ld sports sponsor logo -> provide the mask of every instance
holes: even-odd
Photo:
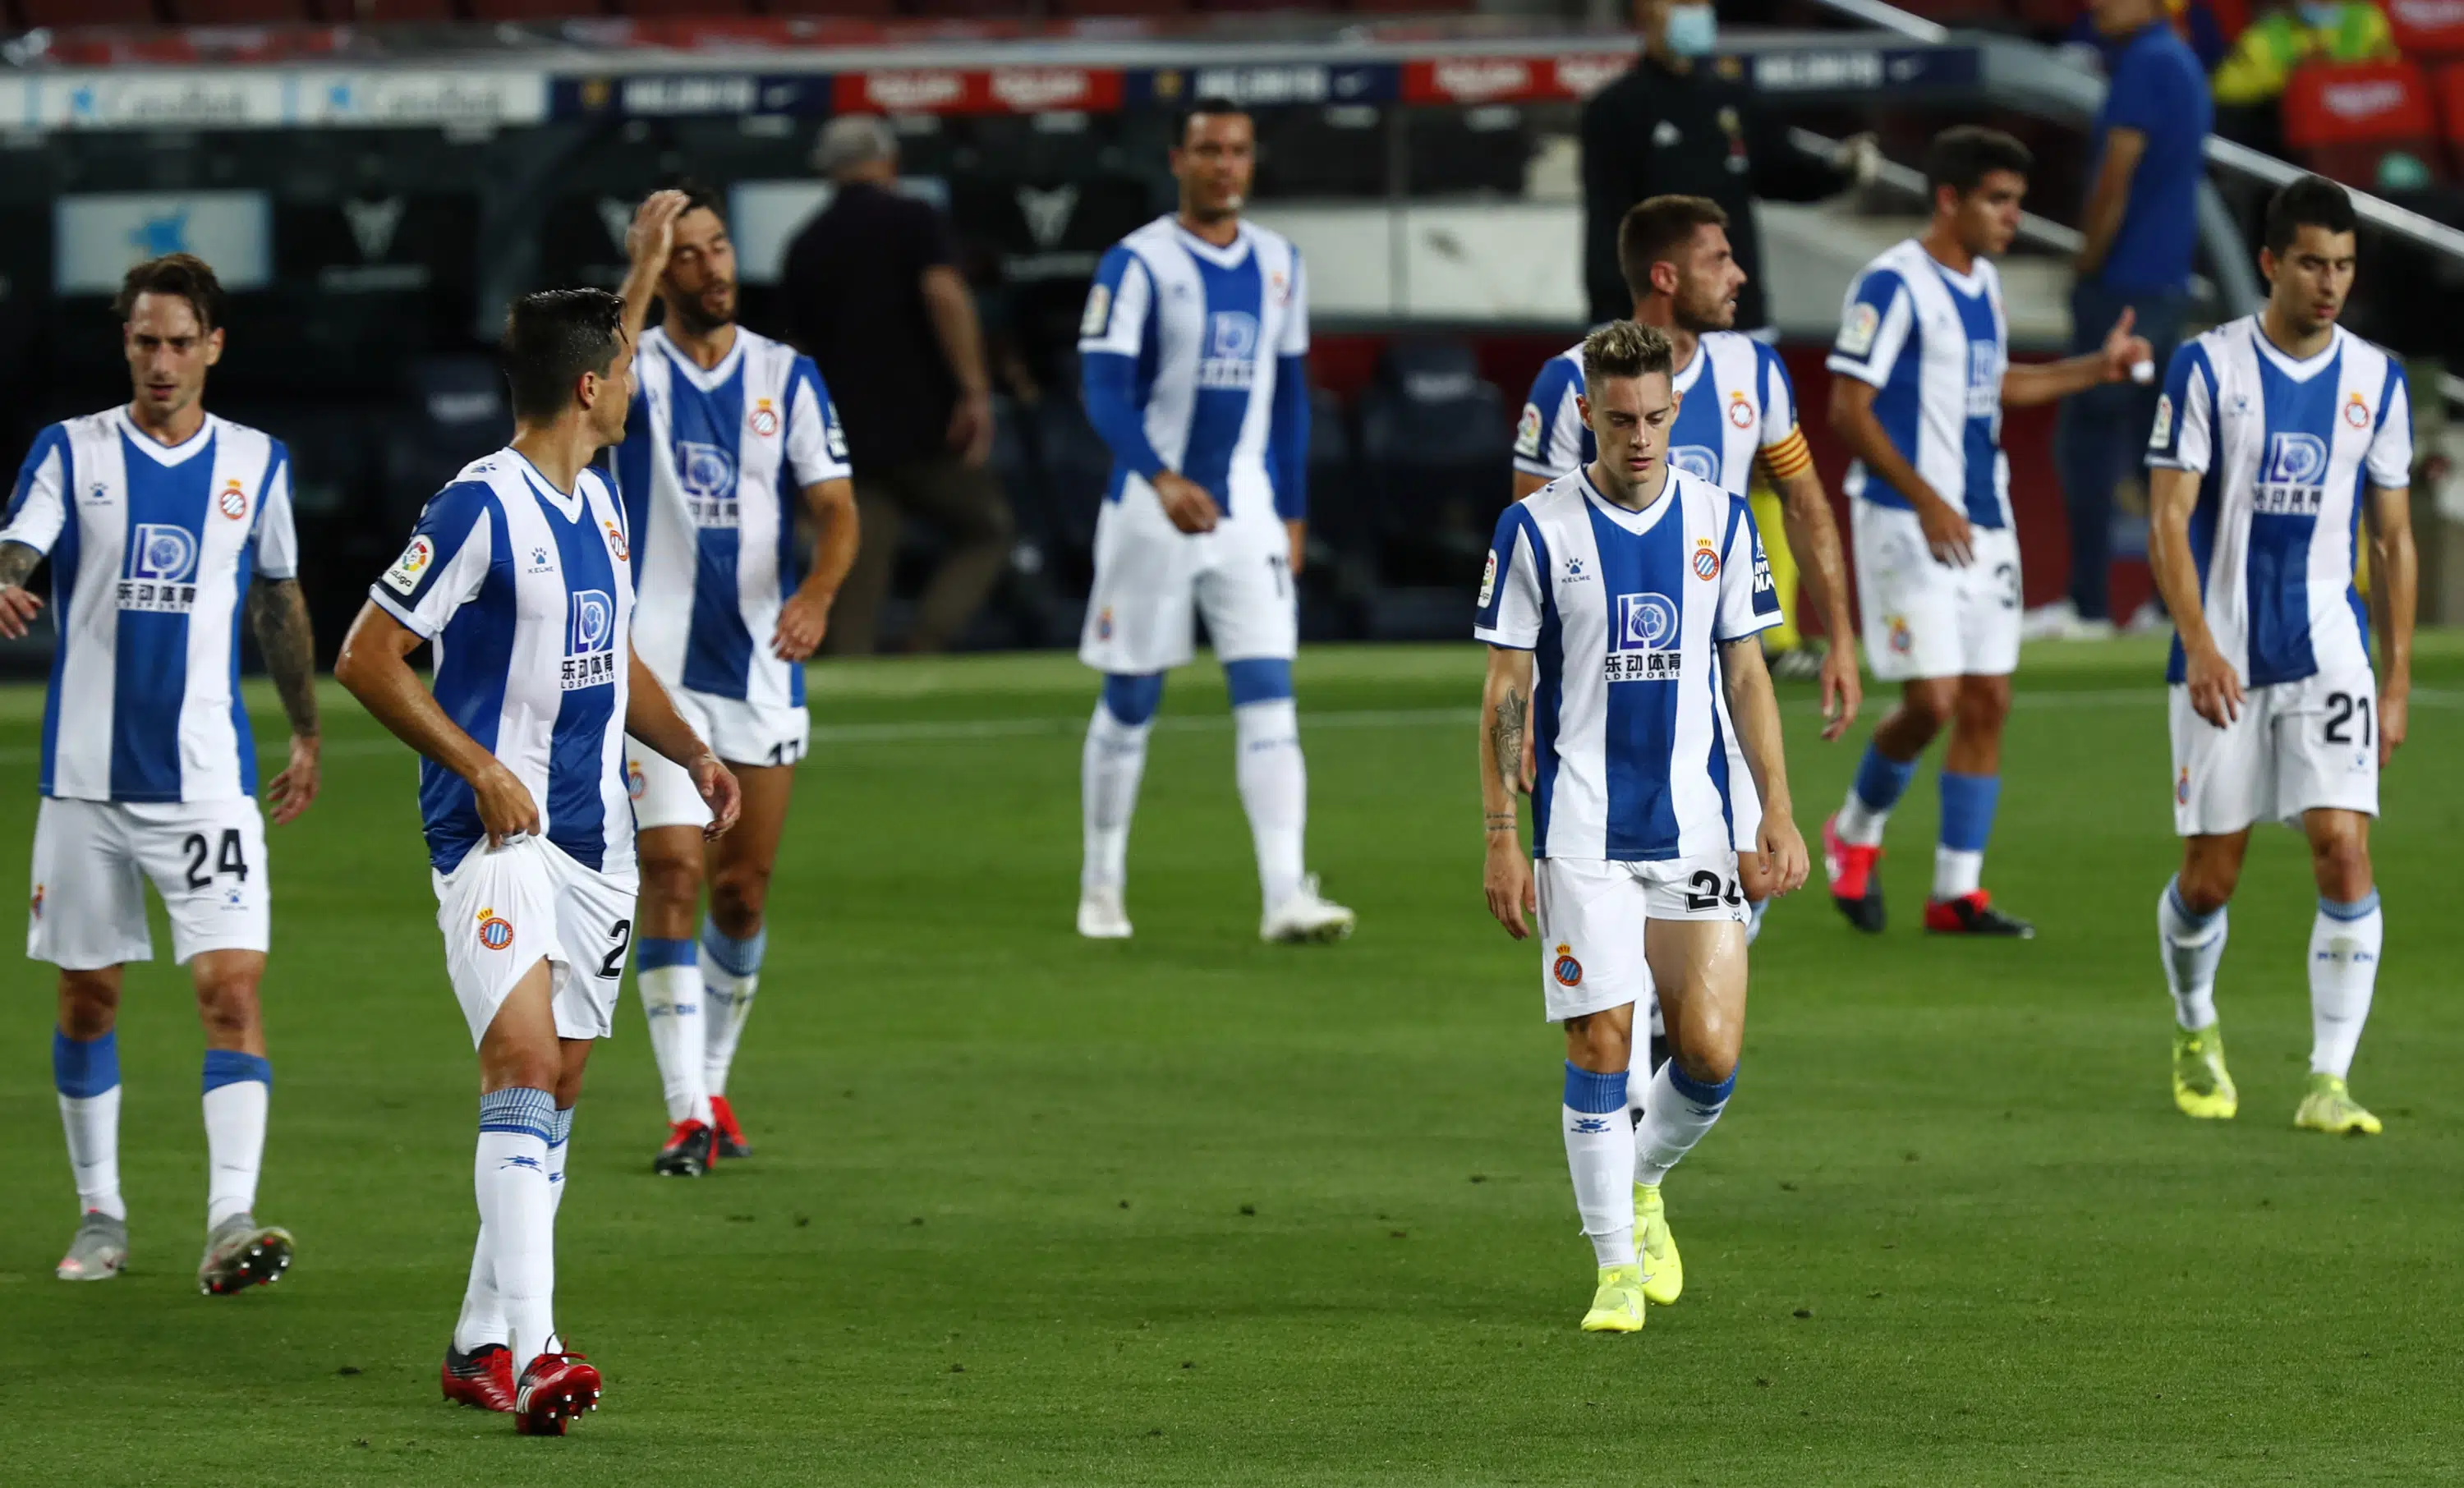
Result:
[[[1682,675],[1683,653],[1678,648],[1681,611],[1666,595],[1653,593],[1617,595],[1615,615],[1616,624],[1606,655],[1605,679],[1610,682],[1674,681]]]
[[[127,550],[123,574],[117,586],[116,599],[120,609],[162,613],[187,613],[194,606],[199,545],[197,536],[179,524],[144,523],[134,527]]]
[[[609,592],[594,588],[575,591],[570,595],[568,643],[561,672],[561,690],[573,690],[612,684],[616,674],[615,631],[616,606]]]

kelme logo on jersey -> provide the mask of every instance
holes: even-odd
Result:
[[[1719,462],[1717,454],[1707,447],[1691,445],[1671,448],[1666,458],[1670,468],[1711,483],[1717,484]]]
[[[737,466],[733,454],[721,447],[681,439],[674,449],[675,465],[687,511],[698,528],[737,528],[739,524],[739,504],[736,497]]]
[[[561,689],[571,690],[611,684],[616,676],[615,633],[616,604],[608,591],[583,588],[569,595],[568,648],[561,664]]]
[[[1683,654],[1677,647],[1680,626],[1680,608],[1669,597],[1656,593],[1617,595],[1616,609],[1617,626],[1606,656],[1606,679],[1610,682],[1676,680],[1681,676]]]
[[[1208,315],[1204,353],[1198,370],[1198,386],[1208,389],[1248,389],[1254,383],[1256,355],[1259,339],[1259,322],[1255,316],[1240,311],[1218,311]]]
[[[117,587],[117,606],[126,610],[185,613],[192,608],[196,596],[195,574],[199,554],[198,538],[187,529],[174,524],[137,524],[129,539],[124,573]]]
[[[2326,442],[2315,435],[2296,430],[2271,433],[2260,473],[2253,493],[2254,511],[2259,514],[2315,517],[2321,508],[2329,458]]]

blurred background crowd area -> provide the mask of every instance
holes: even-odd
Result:
[[[209,405],[291,443],[310,598],[328,645],[430,492],[510,429],[489,344],[514,294],[622,278],[624,225],[644,193],[686,176],[723,192],[741,258],[744,324],[781,335],[784,247],[831,193],[810,155],[831,114],[879,112],[898,132],[900,187],[947,213],[988,340],[997,431],[991,458],[1016,519],[1005,573],[956,643],[969,648],[1073,645],[1110,457],[1078,406],[1073,344],[1089,274],[1106,246],[1173,204],[1166,156],[1175,103],[1223,93],[1254,109],[1261,149],[1251,217],[1294,237],[1311,265],[1313,558],[1301,590],[1306,637],[1460,637],[1490,524],[1510,494],[1509,444],[1531,375],[1592,317],[1583,277],[1584,101],[1637,63],[1637,16],[1613,6],[1380,0],[1297,10],[1279,0],[0,0],[0,211],[17,230],[0,236],[0,452],[13,460],[44,423],[123,400],[127,378],[106,301],[129,261],[178,248],[207,255],[235,293]],[[1846,459],[1823,427],[1824,354],[1856,270],[1923,220],[1923,144],[1948,122],[1991,122],[2036,150],[2028,226],[2005,272],[2016,352],[2051,356],[2069,343],[2076,231],[2095,167],[2090,130],[2115,47],[2078,0],[1721,0],[1718,51],[1703,64],[1746,91],[1776,138],[1812,154],[1871,131],[1884,165],[1826,201],[1759,204],[1762,288],[1821,470],[1834,488]],[[2408,358],[2420,397],[2424,514],[2464,533],[2444,431],[2448,365],[2464,337],[2464,0],[2337,0],[2301,6],[2191,0],[2164,13],[2211,78],[2216,133],[2255,163],[2211,169],[2190,326],[2247,311],[2255,221],[2282,166],[2321,169],[2378,197],[2350,325]],[[2008,434],[2033,605],[2060,599],[2070,545],[2051,412],[2013,415]],[[2132,615],[2147,593],[2132,480],[2114,500],[2112,615]],[[911,523],[900,549],[883,636],[891,647],[944,539]],[[2427,539],[2429,619],[2464,620],[2464,569]]]

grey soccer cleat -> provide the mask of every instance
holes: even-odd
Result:
[[[251,1214],[244,1212],[227,1219],[210,1233],[198,1275],[201,1293],[224,1297],[277,1280],[293,1261],[294,1240],[289,1232],[278,1227],[258,1226]]]
[[[115,1278],[123,1267],[128,1248],[126,1219],[115,1218],[97,1211],[86,1211],[65,1256],[55,1266],[55,1275],[63,1280],[97,1281]]]

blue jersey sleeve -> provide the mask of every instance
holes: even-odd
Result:
[[[1581,390],[1581,367],[1569,357],[1557,357],[1545,363],[1537,375],[1518,423],[1513,457],[1517,471],[1549,479],[1561,475],[1582,465],[1581,439],[1584,431],[1575,399]]]
[[[1080,343],[1083,401],[1089,419],[1119,462],[1149,481],[1167,467],[1146,433],[1144,408],[1139,405],[1138,369],[1151,339],[1152,283],[1143,264],[1126,247],[1114,246],[1101,260],[1083,314]]]
[[[2210,467],[2213,443],[2215,375],[2205,345],[2195,339],[2179,346],[2172,357],[2151,427],[2146,462],[2151,467],[2205,473]]]
[[[1887,269],[1871,269],[1852,286],[1843,307],[1841,326],[1827,364],[1830,369],[1880,387],[1887,383],[1913,327],[1913,306],[1898,272]]]
[[[1309,391],[1307,356],[1287,354],[1277,358],[1275,392],[1270,416],[1266,465],[1274,494],[1276,515],[1287,521],[1303,520],[1308,516],[1308,460],[1312,413]]]
[[[43,429],[25,458],[0,528],[0,541],[16,543],[48,555],[63,529],[68,516],[67,492],[74,486],[73,454],[64,427],[55,424]]]

